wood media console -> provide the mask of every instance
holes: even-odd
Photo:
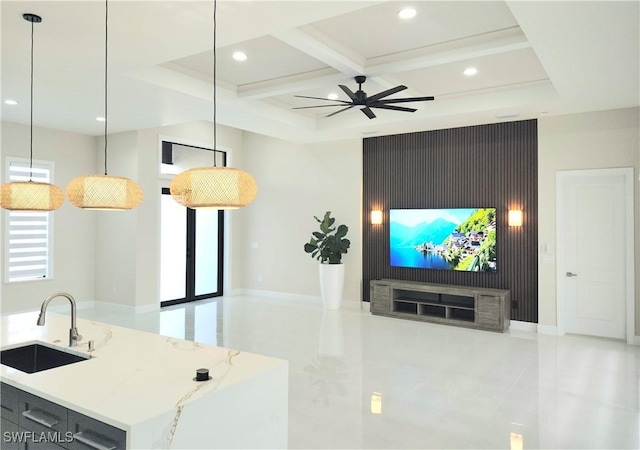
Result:
[[[453,285],[435,284],[387,279],[371,280],[370,310],[372,314],[458,326],[492,331],[503,332],[509,329],[511,307],[510,294],[508,290]]]

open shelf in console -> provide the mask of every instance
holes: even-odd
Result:
[[[397,301],[393,301],[393,311],[395,312],[413,314],[417,314],[418,310],[418,304],[413,302]]]
[[[473,309],[469,310],[470,309],[449,308],[449,319],[454,320],[459,320],[463,321],[474,322],[475,318],[475,313]]]
[[[423,316],[427,316],[436,317],[446,318],[446,308],[442,306],[437,306],[426,304],[421,304],[419,310],[419,315]]]
[[[431,292],[426,292],[416,291],[401,289],[394,289],[393,294],[394,301],[402,301],[420,303],[440,303],[440,294]]]
[[[460,308],[465,308],[473,310],[475,305],[475,297],[471,296],[466,296],[446,294],[440,294],[441,301],[444,305]]]

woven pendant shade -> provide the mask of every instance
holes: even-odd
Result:
[[[2,208],[9,210],[22,211],[50,211],[58,209],[62,204],[64,200],[64,196],[61,189],[56,186],[46,183],[29,181],[25,182],[13,182],[2,185],[1,190],[1,202]]]
[[[70,181],[66,189],[67,196],[73,205],[84,209],[103,210],[126,210],[134,208],[138,206],[142,199],[142,190],[138,184],[127,178],[114,176],[94,174],[85,176],[77,177]]]
[[[246,206],[253,201],[257,193],[257,185],[253,176],[248,173],[238,169],[227,167],[200,167],[187,170],[175,176],[170,185],[170,191],[174,200],[187,207],[193,208],[234,209]]]

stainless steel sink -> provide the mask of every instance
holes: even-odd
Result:
[[[22,346],[0,351],[0,363],[26,373],[33,373],[88,360],[91,356],[86,356],[75,352],[73,353],[55,348],[42,343],[32,343]]]

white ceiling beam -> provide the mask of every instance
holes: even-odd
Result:
[[[485,56],[515,51],[531,47],[519,27],[515,27],[457,40],[370,59],[362,63],[357,56],[344,56],[349,52],[335,42],[336,49],[328,46],[329,37],[326,42],[321,42],[310,34],[318,34],[305,26],[305,33],[298,30],[290,30],[274,35],[280,39],[286,38],[291,46],[298,41],[297,36],[300,42],[298,49],[318,58],[339,72],[329,69],[323,69],[323,73],[315,71],[243,86],[238,89],[238,97],[245,99],[260,99],[289,94],[343,82],[356,75],[365,74],[380,84],[392,87],[398,84],[390,75]]]
[[[282,77],[276,79],[253,83],[238,87],[238,98],[254,100],[268,98],[280,95],[286,95],[295,93],[306,90],[324,87],[334,84],[344,82],[345,78],[345,74],[337,73],[332,67],[323,69]]]
[[[287,29],[276,32],[273,36],[285,43],[322,62],[347,76],[362,75],[366,58],[357,54],[328,36],[318,31],[310,26],[306,26],[293,29]]]
[[[370,76],[378,76],[387,74],[400,73],[476,58],[515,51],[532,47],[518,26],[511,28],[434,45],[369,59],[365,66],[366,73]]]

